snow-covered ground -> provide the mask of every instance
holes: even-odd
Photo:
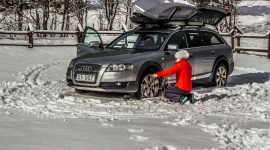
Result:
[[[197,102],[193,105],[188,103],[182,106],[163,103],[156,98],[141,100],[124,100],[122,94],[108,94],[92,92],[85,95],[79,95],[66,86],[65,79],[66,68],[71,58],[75,57],[75,47],[36,47],[32,48],[5,46],[0,48],[0,101],[0,141],[1,149],[124,149],[199,149],[228,149],[232,148],[247,149],[270,149],[270,61],[265,54],[247,53],[234,54],[236,66],[233,74],[229,76],[228,85],[224,87],[205,87],[201,85],[194,86],[194,91]]]
[[[266,150],[270,149],[270,59],[266,59],[266,53],[234,53],[235,71],[229,77],[227,87],[206,87],[202,85],[195,85],[193,91],[197,100],[195,104],[174,105],[161,102],[156,98],[140,100],[125,100],[123,94],[101,93],[93,92],[83,95],[79,95],[72,89],[66,86],[65,79],[66,68],[69,62],[75,55],[76,47],[35,47],[31,49],[26,47],[0,46],[0,149],[9,150],[30,150],[65,149],[87,150],[91,149],[100,150],[110,150],[114,149],[121,150],[136,150],[140,149],[147,150],[206,149],[261,149]],[[264,26],[263,20],[260,26],[257,21],[262,20],[262,16],[249,16],[241,15],[239,19],[239,26],[252,34],[266,33],[269,26]],[[241,43],[242,46],[259,47],[267,48],[267,40],[244,39]],[[75,38],[62,40],[45,39],[34,42],[42,43],[52,43],[59,42],[76,43]],[[27,43],[27,41],[1,39],[1,42]]]

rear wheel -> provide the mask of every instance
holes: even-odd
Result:
[[[161,86],[161,82],[160,79],[156,78],[150,75],[153,74],[149,72],[145,74],[144,74],[141,80],[140,79],[139,88],[136,94],[136,95],[138,99],[149,98],[158,96],[160,91]]]
[[[214,74],[213,81],[213,85],[216,86],[225,86],[227,82],[228,73],[227,69],[224,64],[219,64],[216,68]]]

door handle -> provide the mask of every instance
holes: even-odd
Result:
[[[215,51],[211,51],[212,54],[215,54]]]
[[[189,57],[193,57],[193,53],[190,53]]]

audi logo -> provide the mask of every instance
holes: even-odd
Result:
[[[79,69],[82,71],[88,71],[88,72],[92,71],[92,67],[90,66],[83,66]]]

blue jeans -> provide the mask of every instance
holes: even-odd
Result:
[[[178,102],[182,96],[185,96],[191,93],[189,91],[185,91],[180,89],[177,87],[172,87],[168,88],[165,92],[164,98],[165,97],[171,101],[176,102]]]

